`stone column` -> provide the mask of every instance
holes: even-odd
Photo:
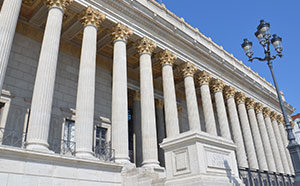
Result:
[[[244,168],[248,168],[248,164],[245,149],[242,134],[240,126],[240,124],[236,108],[236,106],[234,98],[236,90],[232,87],[228,86],[225,86],[224,89],[224,93],[227,104],[229,117],[232,130],[232,133],[234,141],[237,147],[236,150],[238,165],[240,167]]]
[[[291,174],[293,174],[294,176],[295,172],[294,174],[294,169],[291,158],[289,151],[287,148],[289,142],[288,141],[287,135],[284,124],[284,120],[282,116],[283,115],[278,115],[276,119],[279,124],[279,128],[280,132],[283,142],[286,155],[286,157],[288,161],[289,166]]]
[[[280,154],[274,132],[271,121],[270,117],[270,113],[271,113],[270,109],[266,107],[263,108],[263,113],[265,120],[265,122],[268,134],[270,141],[271,147],[274,157],[276,168],[277,172],[280,173],[284,173],[283,165],[282,164]]]
[[[254,109],[255,101],[251,98],[247,98],[246,101],[246,105],[248,113],[251,130],[253,136],[253,140],[255,145],[256,155],[257,153],[257,158],[259,166],[259,169],[263,171],[268,171],[268,167],[266,157],[264,151],[263,145],[261,137],[259,130],[255,112]]]
[[[134,97],[133,100],[133,115],[132,115],[134,131],[134,151],[136,167],[140,167],[142,164],[143,159],[142,158],[142,139],[141,120],[141,112],[140,97],[140,93],[139,91],[135,91]]]
[[[163,88],[164,100],[165,120],[167,137],[174,137],[178,135],[180,130],[179,129],[178,114],[176,101],[175,86],[172,66],[177,58],[174,54],[167,50],[162,51],[164,52],[159,53],[158,58],[162,66],[162,74]]]
[[[263,105],[260,103],[255,103],[255,105],[254,106],[257,118],[258,126],[260,131],[260,135],[262,139],[264,150],[268,166],[268,170],[271,172],[276,172],[276,169],[274,157],[272,151],[270,142],[267,131],[265,123],[262,112],[263,108]]]
[[[211,96],[209,88],[209,82],[211,78],[210,74],[205,71],[201,71],[198,76],[199,86],[200,84],[200,90],[202,105],[204,116],[206,131],[208,133],[217,136],[217,131],[213,108],[212,103]]]
[[[282,164],[284,169],[284,173],[288,174],[292,174],[291,173],[289,166],[288,159],[287,160],[286,155],[282,138],[280,133],[278,124],[276,119],[277,115],[274,111],[272,113],[271,111],[270,117],[275,136],[278,146],[279,151]]]
[[[141,105],[141,115],[142,135],[143,157],[143,161],[142,165],[145,167],[159,167],[157,147],[157,142],[156,125],[155,116],[154,93],[153,81],[152,70],[152,64],[151,57],[152,53],[156,47],[156,44],[152,41],[144,37],[138,41],[138,50],[140,57],[140,83]]]
[[[164,102],[162,100],[158,99],[156,99],[156,113],[157,131],[158,149],[158,159],[162,167],[165,167],[164,150],[161,148],[160,148],[159,144],[162,143],[163,139],[167,136],[165,134],[166,130],[165,132],[164,110],[163,112]]]
[[[224,84],[221,80],[215,79],[214,78],[211,82],[211,90],[213,91],[215,99],[216,105],[217,114],[220,127],[221,135],[221,136],[230,140],[231,140],[230,130],[228,122],[226,110],[224,102],[223,93]]]
[[[245,105],[245,101],[246,97],[244,93],[238,92],[236,95],[236,99],[239,115],[241,126],[243,133],[244,140],[247,154],[249,164],[249,168],[254,169],[259,169],[254,145],[251,131],[249,123],[246,109]]]
[[[113,56],[113,60],[112,99],[112,147],[115,151],[115,161],[119,163],[130,163],[129,153],[128,130],[128,107],[127,84],[127,61],[126,48],[127,40],[132,33],[131,29],[119,23],[113,28],[113,34],[112,32],[114,49]]]
[[[21,6],[22,2],[22,0],[4,0],[3,4],[2,5],[0,16],[0,92],[1,92],[4,80],[7,67],[10,54],[14,37],[17,23]]]
[[[45,28],[44,34],[38,65],[36,77],[34,87],[31,106],[31,110],[29,123],[30,123],[27,136],[27,149],[42,151],[48,151],[48,138],[51,114],[53,96],[55,81],[57,61],[58,56],[62,22],[65,7],[69,5],[73,0],[47,0],[46,3],[49,8],[48,16]]]
[[[97,30],[101,22],[105,19],[105,15],[101,14],[98,10],[88,7],[83,13],[82,17],[80,20],[84,27],[83,34],[80,62],[78,82],[77,92],[76,111],[75,130],[76,152],[76,156],[84,158],[93,158],[93,142],[94,118],[94,110],[95,88],[96,62],[97,35]]]
[[[201,131],[200,119],[199,114],[197,100],[195,87],[194,80],[193,76],[197,70],[197,67],[189,62],[187,62],[183,65],[182,70],[182,71],[184,78],[184,82],[186,99],[187,109],[188,118],[190,130],[199,131]]]

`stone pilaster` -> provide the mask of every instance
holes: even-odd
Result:
[[[2,88],[8,63],[9,58],[15,33],[17,23],[22,2],[21,0],[4,0],[4,1],[1,8],[0,19],[0,90],[1,92]]]
[[[156,44],[151,40],[144,37],[140,41],[139,39],[137,47],[140,57],[140,84],[141,106],[141,115],[142,135],[143,157],[143,163],[142,163],[144,167],[158,167],[159,165],[158,159],[157,142],[156,126],[155,115],[154,92],[153,83],[152,68],[152,64],[151,57],[152,53],[156,47]]]
[[[206,128],[206,132],[213,135],[217,136],[217,131],[213,108],[212,103],[210,91],[209,86],[209,82],[211,78],[211,75],[205,71],[201,71],[198,75],[198,81],[200,86],[200,90],[202,105],[204,116],[205,124]]]
[[[172,66],[177,58],[173,53],[168,50],[165,50],[160,53],[159,53],[157,57],[160,62],[162,66],[162,77],[163,85],[164,101],[165,117],[166,129],[167,137],[173,137],[179,134],[179,127],[178,116],[176,99],[174,78]]]
[[[188,118],[190,130],[195,130],[199,131],[201,130],[199,113],[198,111],[198,107],[196,93],[194,81],[194,79],[193,77],[196,71],[197,71],[197,67],[191,63],[190,62],[186,62],[182,67],[182,71],[184,78],[185,93],[186,97],[187,110],[188,114]]]
[[[241,125],[242,130],[247,154],[249,165],[250,168],[255,169],[259,169],[254,145],[251,131],[248,118],[246,109],[245,105],[245,101],[246,97],[244,93],[238,92],[236,95],[236,100],[239,114]]]
[[[211,89],[214,94],[216,105],[217,114],[220,127],[221,135],[223,137],[231,140],[230,130],[228,121],[227,116],[224,100],[223,95],[223,89],[225,85],[222,81],[217,79],[213,79],[211,82]]]
[[[245,149],[239,120],[236,108],[236,106],[234,98],[236,91],[233,87],[227,86],[225,86],[224,89],[224,94],[226,101],[227,104],[229,117],[231,125],[233,138],[236,145],[237,146],[236,151],[237,156],[238,166],[243,168],[247,168],[249,167],[248,164]]]
[[[264,151],[263,145],[257,121],[256,116],[254,109],[255,101],[251,98],[247,98],[246,101],[246,106],[248,113],[251,130],[253,137],[253,139],[257,156],[258,163],[259,165],[259,169],[263,171],[268,171],[268,167],[266,157]]]
[[[160,148],[159,144],[163,142],[163,140],[166,136],[165,137],[165,132],[164,109],[164,104],[163,100],[157,99],[156,100],[156,105],[155,103],[156,109],[156,113],[157,131],[158,149],[158,159],[159,161],[161,166],[163,167],[165,166],[164,151],[162,148]]]
[[[112,99],[112,147],[115,151],[115,161],[121,163],[129,163],[129,152],[128,148],[129,144],[128,139],[128,115],[127,80],[127,61],[126,46],[127,40],[132,34],[132,30],[122,24],[118,23],[113,29],[112,35],[113,37],[113,44],[114,48],[113,53],[113,60]]]
[[[90,7],[86,7],[88,8],[84,11],[80,20],[84,27],[82,43],[81,52],[79,72],[77,92],[76,111],[75,131],[76,149],[76,156],[84,158],[93,158],[93,153],[92,149],[93,147],[93,142],[94,116],[95,85],[96,65],[96,59],[97,37],[97,30],[101,22],[105,19],[105,15],[101,14],[99,11],[94,9]]]
[[[73,0],[47,0],[46,2],[49,8],[48,16],[45,28],[43,40],[38,64],[36,77],[34,87],[31,108],[31,113],[29,121],[30,125],[29,126],[27,138],[27,149],[42,151],[48,151],[48,138],[51,114],[53,96],[54,90],[56,70],[60,39],[62,24],[63,16],[65,7],[70,4]],[[1,16],[3,14],[1,11]]]
[[[276,118],[277,118],[277,114],[273,111],[272,113],[271,111],[270,117],[275,136],[278,146],[278,147],[280,154],[282,164],[284,169],[284,173],[287,174],[291,174],[291,172],[289,166],[288,159],[286,157],[285,149],[283,139],[282,140],[278,124]]]
[[[260,132],[263,144],[265,154],[268,166],[268,170],[271,172],[276,172],[276,169],[274,157],[272,151],[270,142],[267,131],[264,119],[262,112],[263,108],[263,105],[260,103],[255,103],[255,105],[254,106],[257,118],[258,125]]]
[[[278,147],[278,146],[274,132],[271,121],[270,117],[270,113],[271,113],[270,109],[266,107],[263,108],[263,113],[267,130],[270,141],[271,147],[274,157],[276,168],[277,172],[280,173],[284,173],[284,171],[281,159],[280,154]]]

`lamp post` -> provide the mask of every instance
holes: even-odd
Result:
[[[249,61],[257,60],[262,61],[267,61],[267,63],[271,72],[273,80],[277,93],[281,109],[284,119],[289,142],[288,147],[293,164],[295,172],[295,185],[300,186],[300,145],[295,141],[295,137],[292,131],[292,128],[286,113],[278,85],[277,84],[273,70],[273,66],[272,61],[278,57],[282,57],[282,38],[274,34],[271,40],[271,35],[269,31],[270,29],[270,24],[261,19],[259,26],[258,24],[257,30],[255,34],[260,44],[263,46],[265,55],[264,58],[257,57],[253,57],[252,44],[253,43],[245,39],[241,45],[249,59]],[[270,48],[270,44],[272,44],[274,48],[277,53],[271,57]]]

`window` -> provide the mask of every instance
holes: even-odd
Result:
[[[107,134],[107,128],[99,127],[101,126],[96,126],[96,132],[95,137],[96,135],[95,144],[96,147],[105,148],[107,143],[106,144]]]
[[[298,128],[300,129],[300,121],[297,121]]]

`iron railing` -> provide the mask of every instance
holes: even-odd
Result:
[[[246,186],[294,186],[294,177],[287,175],[273,173],[265,172],[267,171],[262,172],[258,170],[253,170],[245,168],[239,168],[240,177]]]
[[[75,155],[76,143],[74,141],[64,140],[57,138],[52,138],[49,142],[49,149],[56,153],[64,155],[70,155],[74,156]]]
[[[0,128],[0,144],[3,145],[11,146],[16,147],[24,148],[24,142],[26,138],[26,133],[22,131],[17,130],[9,129]]]
[[[114,149],[111,148],[111,143],[104,142],[94,147],[94,151],[95,157],[103,161],[114,161],[115,154]]]

